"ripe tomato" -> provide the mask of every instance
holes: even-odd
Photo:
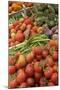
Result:
[[[50,78],[52,76],[53,70],[51,67],[46,67],[44,71],[44,75],[46,78]]]
[[[58,60],[58,55],[57,51],[54,51],[54,53],[52,55],[53,60],[56,61]]]
[[[15,78],[14,80],[10,81],[9,84],[9,88],[12,88],[10,89],[15,88],[17,87],[17,82]]]
[[[58,66],[56,65],[53,66],[53,71],[56,72],[58,72]]]
[[[15,66],[17,70],[20,69],[20,64],[17,64],[16,62]]]
[[[40,78],[41,78],[41,74],[36,72],[34,74],[35,81],[38,82],[39,82]]]
[[[28,78],[27,81],[27,85],[30,86],[34,86],[34,79],[32,78]]]
[[[32,22],[30,18],[27,18],[24,22],[26,25],[33,23]]]
[[[20,42],[22,42],[25,38],[24,34],[21,32],[19,33],[18,31],[16,34],[16,40]]]
[[[37,62],[38,61],[40,61],[42,57],[41,55],[36,55]]]
[[[32,77],[34,75],[34,71],[33,66],[32,64],[28,64],[26,67],[25,73],[26,71],[27,76]]]
[[[14,28],[15,27],[19,24],[19,21],[17,19],[13,24]]]
[[[42,54],[42,50],[39,46],[37,47],[33,47],[32,50],[35,56],[37,55],[41,55]]]
[[[56,71],[55,73],[53,73],[51,77],[51,81],[55,84],[57,84],[58,80],[58,75]]]
[[[48,56],[48,50],[43,50],[42,53],[42,57],[45,58]]]
[[[26,59],[28,63],[31,63],[33,61],[34,57],[33,53],[32,52],[28,54],[27,53]]]
[[[9,74],[14,74],[16,71],[16,67],[14,66],[9,66],[8,69]]]
[[[25,82],[26,78],[26,74],[22,69],[17,75],[16,79],[18,84],[20,84],[24,82]]]
[[[42,67],[40,66],[40,62],[35,62],[34,67],[34,71],[38,73],[40,73],[42,71]]]

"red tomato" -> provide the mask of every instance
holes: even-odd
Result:
[[[13,24],[14,28],[15,27],[19,24],[19,21],[17,19]]]
[[[26,71],[27,76],[32,77],[34,75],[34,71],[33,66],[32,64],[28,64],[26,67],[25,73]]]
[[[40,62],[35,62],[34,67],[35,72],[40,73],[42,71],[42,67],[40,66]]]
[[[38,45],[37,47],[33,47],[32,50],[35,56],[37,55],[41,55],[42,54],[42,50]]]
[[[16,60],[15,61],[15,57],[13,56],[9,56],[9,62],[8,60],[9,64],[10,65],[14,65]]]
[[[41,77],[39,82],[40,86],[46,86],[47,82],[46,78],[45,77]]]
[[[55,73],[53,73],[51,77],[51,81],[55,84],[57,84],[58,80],[58,75],[55,71]]]
[[[22,32],[18,33],[18,31],[16,35],[16,40],[20,42],[22,42],[25,38],[24,34]]]
[[[15,66],[17,70],[20,69],[20,64],[15,64]]]
[[[28,63],[31,63],[33,61],[34,57],[33,53],[32,52],[28,54],[27,53],[26,59]]]
[[[45,58],[48,56],[48,51],[47,50],[43,50],[42,53],[42,57]]]
[[[36,72],[35,71],[34,77],[36,82],[39,82],[40,78],[41,78],[41,74]]]
[[[15,26],[15,29],[16,31],[20,30],[20,25],[19,24]]]
[[[15,66],[9,66],[8,69],[9,74],[13,74],[17,71],[16,70]]]
[[[27,87],[27,83],[25,82],[24,82],[20,84],[19,88],[26,88]]]
[[[36,58],[39,62],[41,60],[42,56],[40,55],[36,55]]]
[[[46,67],[45,72],[44,70],[44,75],[46,78],[50,78],[52,75],[53,71],[51,67]]]
[[[58,55],[57,51],[54,51],[54,53],[52,55],[53,60],[56,61],[58,60]]]
[[[10,81],[9,84],[9,88],[12,88],[10,89],[15,88],[17,87],[17,82],[15,78],[14,80]]]
[[[23,22],[27,25],[32,23],[31,19],[29,18],[27,19]]]
[[[26,81],[26,74],[22,69],[17,75],[16,79],[18,84],[20,84]]]
[[[30,86],[34,86],[34,79],[32,78],[28,78],[27,81],[27,85]]]
[[[54,72],[58,72],[58,67],[59,66],[55,65],[53,67]]]

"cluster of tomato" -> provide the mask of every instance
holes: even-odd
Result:
[[[32,48],[31,52],[26,55],[26,56],[22,54],[19,52],[16,53],[15,56],[9,56],[9,68],[8,66],[9,75],[11,76],[16,73],[16,77],[14,79],[10,80],[9,81],[9,88],[14,88],[18,87],[22,88],[29,87],[36,87],[47,86],[51,86],[58,85],[58,42],[55,40],[50,40],[48,43],[48,45],[42,46],[32,47]]]
[[[24,41],[26,36],[29,35],[27,36],[33,35],[38,33],[42,33],[43,32],[43,28],[42,27],[38,27],[35,25],[34,24],[33,20],[29,17],[26,16],[25,18],[15,21],[13,24],[9,24],[9,46],[12,46],[20,43]]]

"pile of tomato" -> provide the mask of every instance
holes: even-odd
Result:
[[[15,78],[10,80],[9,81],[9,88],[14,88],[21,87],[19,88],[34,87],[49,86],[53,86],[58,85],[58,44],[57,40],[51,40],[44,46],[39,46],[35,47],[37,46],[32,47],[31,52],[30,52],[26,55],[24,55],[20,52],[19,51],[13,56],[9,56],[9,68],[8,66],[9,76],[13,77],[11,76],[14,75],[15,75]]]
[[[43,33],[43,28],[41,27],[36,26],[34,23],[34,22],[31,17],[26,16],[26,17],[19,20],[16,20],[14,23],[10,24],[9,25],[9,46],[13,46],[20,43],[24,41],[26,37],[29,37],[36,34],[41,33],[39,34]]]

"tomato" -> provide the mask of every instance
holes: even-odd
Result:
[[[17,87],[17,82],[15,78],[14,80],[10,81],[9,84],[9,88],[12,88],[10,89],[15,88]]]
[[[17,70],[20,69],[20,64],[17,64],[16,62],[15,66]]]
[[[50,78],[52,75],[53,71],[51,67],[46,67],[44,71],[44,75],[46,78]]]
[[[47,82],[46,78],[45,77],[41,77],[39,82],[40,86],[46,86]]]
[[[27,81],[27,85],[30,86],[34,86],[34,79],[32,78],[28,78]]]
[[[26,60],[29,64],[30,63],[33,61],[34,57],[34,56],[32,52],[28,54],[27,53]]]
[[[32,22],[30,18],[27,18],[24,22],[26,25],[33,23]]]
[[[17,31],[16,36],[16,40],[20,42],[24,41],[25,37],[23,33],[22,32],[18,33]]]
[[[14,74],[16,71],[16,67],[14,66],[9,66],[8,69],[9,74]]]
[[[50,39],[49,44],[51,47],[56,47],[57,49],[58,45],[58,41],[56,40],[51,40]]]
[[[41,55],[36,55],[37,62],[38,61],[40,61],[42,57]]]
[[[42,53],[42,57],[45,58],[48,56],[48,51],[47,50],[43,50]]]
[[[36,72],[34,74],[35,81],[38,82],[39,82],[40,78],[41,78],[41,74]]]
[[[15,26],[16,33],[19,29],[20,31],[20,25],[19,24]]]
[[[20,84],[19,88],[26,88],[27,87],[27,83],[25,82],[24,82]]]
[[[38,45],[37,47],[33,47],[32,50],[35,56],[37,55],[41,55],[42,54],[42,50]]]
[[[26,81],[26,74],[22,69],[17,75],[16,79],[18,84],[20,84]]]
[[[54,86],[54,83],[52,82],[48,82],[48,86]]]
[[[34,71],[40,73],[42,71],[42,67],[41,67],[39,62],[35,62],[34,67]]]
[[[56,71],[55,73],[53,73],[51,77],[51,81],[55,84],[57,84],[58,80],[58,75]]]
[[[15,27],[19,24],[19,21],[17,19],[13,24],[14,28]]]
[[[54,53],[52,55],[53,60],[56,61],[58,60],[58,55],[57,51],[54,51]]]
[[[16,61],[14,56],[9,56],[9,62],[8,60],[9,64],[10,65],[14,65]]]
[[[20,30],[24,31],[26,29],[26,25],[27,24],[23,23],[20,28]]]
[[[58,67],[59,66],[55,65],[53,67],[54,72],[58,72]]]
[[[26,67],[25,73],[26,71],[27,76],[32,77],[34,75],[34,71],[33,66],[32,64],[28,64]]]

